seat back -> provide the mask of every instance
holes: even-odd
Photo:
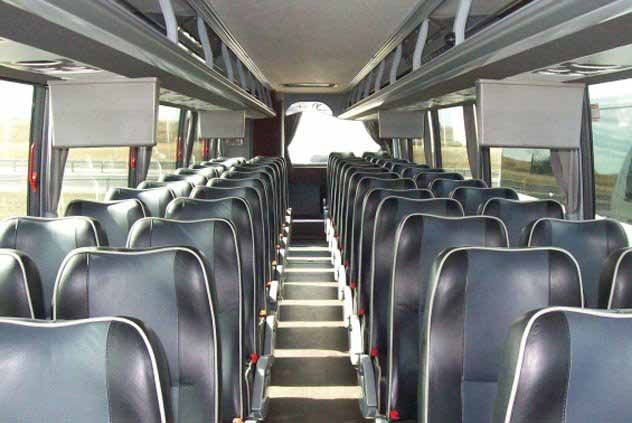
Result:
[[[169,395],[172,399],[174,422],[187,421],[217,421],[219,415],[220,379],[218,332],[215,320],[215,285],[210,272],[201,254],[188,247],[168,247],[155,249],[135,250],[125,250],[90,248],[78,249],[69,254],[60,270],[54,296],[54,318],[68,320],[121,315],[140,320],[159,341],[168,364],[170,378]],[[125,376],[129,384],[131,372]]]
[[[415,177],[415,182],[419,188],[429,188],[433,181],[440,178],[443,179],[459,180],[463,180],[465,178],[460,173],[450,172],[444,172],[427,171],[419,173]]]
[[[47,219],[49,218],[21,217],[9,218],[0,221],[0,248],[8,248],[21,251],[32,259],[39,272],[42,289],[42,300],[45,316],[50,319],[51,313],[51,302],[56,276],[59,268],[66,255],[76,248],[107,245],[107,239],[99,224],[96,220],[81,216],[70,217]]]
[[[401,175],[402,177],[415,179],[416,176],[422,173],[427,172],[445,172],[445,170],[441,168],[432,168],[425,165],[420,165],[412,167],[408,167],[402,170]]]
[[[449,198],[451,192],[455,189],[459,187],[466,187],[487,188],[487,184],[483,180],[477,179],[467,179],[463,180],[455,179],[445,179],[440,177],[431,181],[429,188],[433,193],[435,197],[440,198]]]
[[[215,167],[202,167],[197,169],[191,168],[182,168],[176,169],[175,173],[179,175],[201,175],[208,179],[213,178],[219,176],[219,168]]]
[[[18,250],[2,248],[0,252],[0,317],[14,317],[32,319],[45,319],[46,315],[44,310],[42,288],[39,272],[34,262],[24,253]]]
[[[3,370],[0,398],[3,404],[0,408],[0,420],[4,422],[23,422],[50,421],[70,423],[89,422],[99,423],[131,422],[164,423],[170,419],[171,412],[169,394],[163,390],[168,384],[166,365],[140,325],[126,318],[107,317],[65,322],[53,322],[0,319],[0,366]]]
[[[236,230],[231,223],[223,219],[211,219],[191,221],[180,221],[157,218],[146,218],[134,225],[130,234],[127,247],[136,249],[162,247],[176,247],[181,246],[193,248],[203,254],[209,267],[212,271],[217,302],[215,311],[221,356],[222,415],[227,416],[242,415],[238,407],[244,394],[242,387],[247,381],[242,373],[246,363],[251,355],[260,353],[257,343],[257,333],[256,310],[252,307],[246,310],[243,298],[244,282],[241,276]]]
[[[630,283],[632,272],[632,249],[628,248],[622,248],[611,253],[608,257],[600,275],[599,296],[599,308],[610,309],[628,309],[632,308],[632,288]]]
[[[554,248],[518,249],[501,249],[474,247],[459,247],[443,251],[436,259],[429,280],[428,301],[420,331],[423,335],[420,354],[422,362],[420,383],[418,389],[418,422],[492,422],[499,370],[502,366],[499,353],[512,324],[529,311],[550,306],[582,307],[582,288],[579,267],[574,258],[566,251]]]
[[[385,339],[386,334],[383,330],[388,317],[388,294],[390,290],[390,282],[393,272],[393,255],[396,247],[397,233],[400,224],[411,215],[421,213],[450,217],[463,217],[463,210],[457,201],[450,199],[417,199],[393,196],[382,199],[378,205],[374,226],[372,255],[368,269],[369,285],[358,288],[359,296],[358,304],[362,304],[366,315],[365,320],[369,333],[365,330],[366,350],[377,347],[381,340]],[[367,298],[368,300],[368,313],[367,310]],[[382,353],[386,353],[383,348]]]
[[[495,188],[460,187],[453,190],[450,197],[455,199],[461,203],[464,209],[466,216],[481,214],[481,208],[490,198],[502,198],[514,200],[518,200],[519,197],[516,191],[510,188],[503,188],[501,187]]]
[[[167,187],[172,191],[175,197],[188,197],[194,185],[187,181],[171,181],[167,182],[151,181],[142,181],[136,188],[146,190],[144,189]]]
[[[500,198],[491,198],[484,203],[481,208],[481,214],[501,218],[507,227],[509,235],[510,246],[515,247],[525,245],[527,234],[523,233],[529,226],[533,222],[541,218],[546,218],[565,219],[564,208],[558,201],[547,199],[543,200],[523,201]]]
[[[397,231],[392,277],[388,279],[387,306],[387,318],[376,325],[378,335],[375,346],[378,352],[377,358],[380,368],[384,369],[385,380],[380,380],[385,394],[384,403],[389,413],[396,411],[402,420],[417,418],[417,391],[420,357],[420,346],[419,315],[424,311],[432,266],[439,253],[448,248],[466,246],[507,247],[508,243],[504,224],[499,219],[482,216],[453,218],[417,214],[407,216]],[[382,356],[381,351],[387,352]]]
[[[514,324],[506,343],[495,408],[494,422],[511,422],[519,423],[560,421],[578,423],[605,422],[632,422],[632,409],[628,395],[632,371],[629,355],[632,350],[632,312],[614,312],[562,307],[552,307],[530,313]]]
[[[202,175],[198,174],[164,174],[160,176],[158,180],[162,182],[179,181],[186,181],[191,183],[195,186],[202,185],[206,184],[207,178]]]
[[[105,201],[110,201],[128,199],[137,199],[141,201],[145,207],[146,215],[154,217],[164,217],[165,210],[170,201],[177,197],[169,187],[163,187],[161,188],[140,189],[126,188],[110,188],[105,196]]]
[[[570,221],[546,218],[542,218],[531,224],[527,231],[528,235],[527,246],[531,247],[548,246],[561,248],[570,252],[577,260],[581,270],[586,306],[592,308],[599,307],[599,286],[600,274],[606,263],[606,259],[613,251],[629,246],[625,231],[619,222],[607,219],[576,221]]]
[[[74,200],[69,203],[65,212],[65,216],[83,216],[90,217],[98,221],[107,237],[108,245],[114,247],[124,247],[129,230],[135,222],[147,216],[142,202],[136,199],[124,200],[103,202],[88,200]]]

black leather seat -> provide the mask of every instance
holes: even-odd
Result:
[[[391,172],[399,174],[401,176],[404,171],[405,170],[409,168],[422,168],[429,169],[430,167],[426,165],[422,165],[414,163],[396,163],[391,166]]]
[[[193,184],[187,181],[171,181],[167,182],[151,181],[143,181],[136,187],[139,189],[147,189],[156,188],[167,187],[172,190],[175,197],[188,197],[193,188]]]
[[[245,309],[243,297],[244,282],[241,277],[236,230],[232,224],[222,219],[214,219],[190,221],[180,221],[156,218],[146,218],[135,224],[130,233],[127,247],[136,249],[162,247],[191,247],[204,255],[214,278],[214,287],[217,300],[215,314],[219,336],[221,356],[222,416],[239,416],[247,412],[239,407],[242,398],[247,398],[244,383],[252,384],[244,372],[253,377],[256,363],[246,366],[251,357],[260,354],[256,339],[255,309]]]
[[[110,201],[128,199],[137,199],[141,201],[145,207],[145,210],[148,216],[157,217],[163,217],[167,206],[176,196],[172,190],[168,187],[163,187],[161,188],[140,189],[126,188],[112,188],[105,194],[105,201]]]
[[[213,167],[202,167],[198,169],[188,168],[180,168],[176,169],[175,174],[182,175],[201,175],[208,179],[213,178],[219,176],[219,168]]]
[[[215,318],[216,303],[214,279],[202,255],[191,248],[183,247],[167,247],[158,249],[128,250],[89,248],[75,250],[68,256],[60,270],[54,296],[54,318],[67,320],[121,315],[140,320],[159,342],[168,363],[170,378],[169,394],[172,398],[173,412],[169,420],[176,422],[218,421],[220,393],[220,356],[218,342],[218,330]],[[134,380],[135,371],[123,375],[127,383]],[[224,416],[230,422],[233,416]]]
[[[492,422],[499,370],[502,366],[500,352],[513,322],[532,310],[550,306],[582,307],[582,288],[579,268],[574,258],[567,251],[551,248],[523,249],[500,249],[473,247],[459,247],[445,250],[436,258],[433,271],[429,277],[428,302],[418,331],[422,333],[420,382],[418,388],[418,421],[432,423],[487,423]]]
[[[84,216],[93,218],[99,222],[107,237],[109,246],[116,247],[121,247],[125,246],[126,241],[129,230],[135,222],[147,216],[143,204],[136,199],[125,200],[103,202],[87,200],[74,200],[69,203],[65,212],[65,216]]]
[[[4,248],[0,250],[0,317],[12,317],[36,319],[43,319],[47,316],[44,310],[42,288],[39,272],[34,262],[23,252],[17,250]]]
[[[581,270],[586,306],[592,308],[599,307],[599,286],[600,274],[606,263],[607,258],[612,252],[628,246],[627,236],[621,224],[613,220],[606,219],[579,221],[571,221],[543,218],[531,224],[527,230],[528,236],[527,243],[528,247],[549,246],[561,248],[570,252],[577,260]]]
[[[179,181],[186,181],[192,183],[194,186],[205,185],[208,179],[202,175],[198,174],[187,175],[185,174],[165,174],[160,176],[158,180],[162,182]]]
[[[510,246],[517,247],[526,244],[526,235],[524,232],[531,223],[541,218],[546,218],[565,219],[564,207],[558,202],[554,200],[541,200],[523,201],[500,198],[491,198],[484,203],[481,207],[481,214],[501,218],[507,227],[509,235]]]
[[[616,309],[632,309],[632,284],[630,284],[632,273],[632,248],[624,248],[616,250],[609,255],[600,275],[599,298],[599,308]]]
[[[440,178],[443,179],[459,180],[463,180],[465,178],[460,173],[452,172],[438,172],[429,170],[418,174],[415,177],[415,182],[419,188],[429,188],[433,181]]]
[[[0,422],[29,422],[100,423],[123,422],[163,423],[171,420],[170,394],[167,390],[169,380],[166,364],[140,324],[125,318],[107,317],[65,322],[54,322],[0,319],[0,366],[3,370],[0,394]]]
[[[632,314],[628,312],[611,312],[573,308],[554,307],[531,312],[513,325],[506,345],[495,408],[494,423],[562,422],[585,423],[597,422],[620,423],[632,421],[632,410],[628,393],[632,376],[629,357],[632,350]]]
[[[487,184],[483,180],[477,179],[467,179],[463,180],[455,179],[445,179],[440,177],[431,181],[429,188],[433,193],[435,197],[440,198],[449,198],[451,192],[455,189],[459,187],[466,187],[487,188]]]
[[[386,318],[381,318],[377,313],[374,317],[376,335],[373,346],[376,350],[376,367],[382,369],[380,381],[381,407],[391,416],[395,416],[404,421],[417,417],[417,388],[419,375],[420,353],[419,349],[421,336],[419,329],[420,314],[425,310],[427,291],[434,261],[440,252],[448,248],[464,246],[507,247],[507,235],[503,223],[499,219],[483,216],[452,218],[417,214],[407,216],[399,228],[396,241],[392,278],[387,279],[386,292],[381,296],[374,292],[376,308],[386,307]]]
[[[481,214],[481,208],[490,198],[502,198],[514,200],[518,200],[519,197],[516,191],[510,188],[504,188],[500,187],[496,188],[486,188],[460,187],[452,191],[451,198],[455,199],[461,203],[464,209],[466,216]]]
[[[415,179],[416,176],[422,173],[429,172],[445,172],[445,170],[441,168],[432,168],[426,165],[420,165],[413,167],[409,167],[405,169],[400,173],[402,177]]]
[[[107,239],[98,222],[91,218],[77,216],[51,219],[30,217],[18,217],[5,219],[0,222],[0,248],[7,248],[19,250],[31,258],[39,271],[42,289],[42,299],[44,314],[49,319],[51,315],[51,302],[57,271],[68,253],[77,248],[95,246],[107,246]]]

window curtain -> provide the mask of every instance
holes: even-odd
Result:
[[[190,112],[189,120],[189,124],[185,135],[186,137],[184,145],[185,149],[183,156],[184,160],[184,166],[187,167],[191,164],[192,153],[194,149],[195,143],[197,141],[197,124],[198,116],[197,112]]]
[[[45,171],[46,178],[45,182],[48,194],[45,198],[43,214],[44,217],[58,217],[57,211],[61,195],[63,182],[64,172],[69,150],[66,148],[56,148],[52,147],[52,140],[49,140],[48,145],[47,157]]]
[[[136,159],[136,180],[134,186],[135,187],[142,182],[146,180],[150,166],[151,160],[152,151],[152,147],[138,147]]]
[[[295,135],[300,121],[302,116],[301,112],[288,115],[284,115],[284,129],[285,151],[285,156],[287,159],[289,164],[291,165],[291,161],[289,158],[289,147]]]
[[[392,150],[390,140],[383,139],[379,137],[379,128],[377,120],[371,120],[369,121],[364,121],[365,128],[373,140],[381,147],[382,151],[386,152],[390,155],[392,155]]]
[[[467,154],[470,170],[471,170],[472,178],[477,179],[481,179],[481,168],[479,158],[480,157],[477,139],[476,126],[474,111],[474,104],[468,104],[463,106],[464,125],[465,129]]]
[[[580,214],[581,194],[581,178],[579,156],[579,150],[575,149],[551,149],[551,164],[553,172],[561,191],[568,217],[573,218],[578,218]]]
[[[430,116],[430,112],[426,111],[424,114],[424,118],[423,122],[424,126],[423,132],[424,154],[426,164],[431,167],[434,167],[434,163],[433,150],[431,128],[429,122]]]

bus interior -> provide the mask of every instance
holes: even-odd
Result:
[[[0,422],[299,423],[401,422],[406,423],[627,423],[632,421],[632,91],[632,0],[0,0]]]

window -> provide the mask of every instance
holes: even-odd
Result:
[[[632,223],[632,145],[630,141],[632,137],[632,79],[589,86],[592,108],[593,147],[594,157],[595,197],[596,214],[605,217],[611,217],[626,223]]]
[[[63,215],[69,202],[76,199],[81,199],[102,201],[108,190],[112,187],[128,187],[128,171],[129,147],[111,147],[109,148],[73,148],[69,150],[65,168],[61,194],[58,209],[58,215]]]
[[[2,153],[0,161],[0,195],[2,199],[0,206],[0,218],[11,216],[27,214],[27,192],[28,164],[31,118],[33,98],[33,86],[5,81],[0,81],[0,146]]]
[[[203,143],[201,139],[196,139],[194,143],[192,153],[191,160],[191,164],[198,164],[203,161],[204,161],[204,147]]]
[[[147,178],[149,180],[154,180],[164,174],[172,173],[176,169],[177,147],[177,142],[179,126],[180,110],[181,109],[162,105],[159,108],[157,134],[157,143],[152,149],[150,167]]]
[[[416,138],[412,140],[413,162],[419,164],[428,164],[425,157],[424,142],[424,138]]]
[[[506,148],[491,148],[490,153],[492,176],[492,185],[512,188],[519,192],[521,199],[530,199],[534,198],[564,200],[558,188],[558,184],[552,170],[550,150],[546,149]]]
[[[463,111],[463,107],[452,107],[438,110],[440,129],[442,168],[463,174],[467,178],[471,178],[471,172],[467,153],[465,129]]]
[[[304,165],[323,165],[327,163],[328,157],[331,152],[351,152],[360,157],[364,152],[377,152],[380,148],[367,132],[362,122],[337,119],[326,112],[310,110],[302,113],[296,132],[288,148],[288,153],[293,164]],[[289,112],[295,106],[290,106]]]

